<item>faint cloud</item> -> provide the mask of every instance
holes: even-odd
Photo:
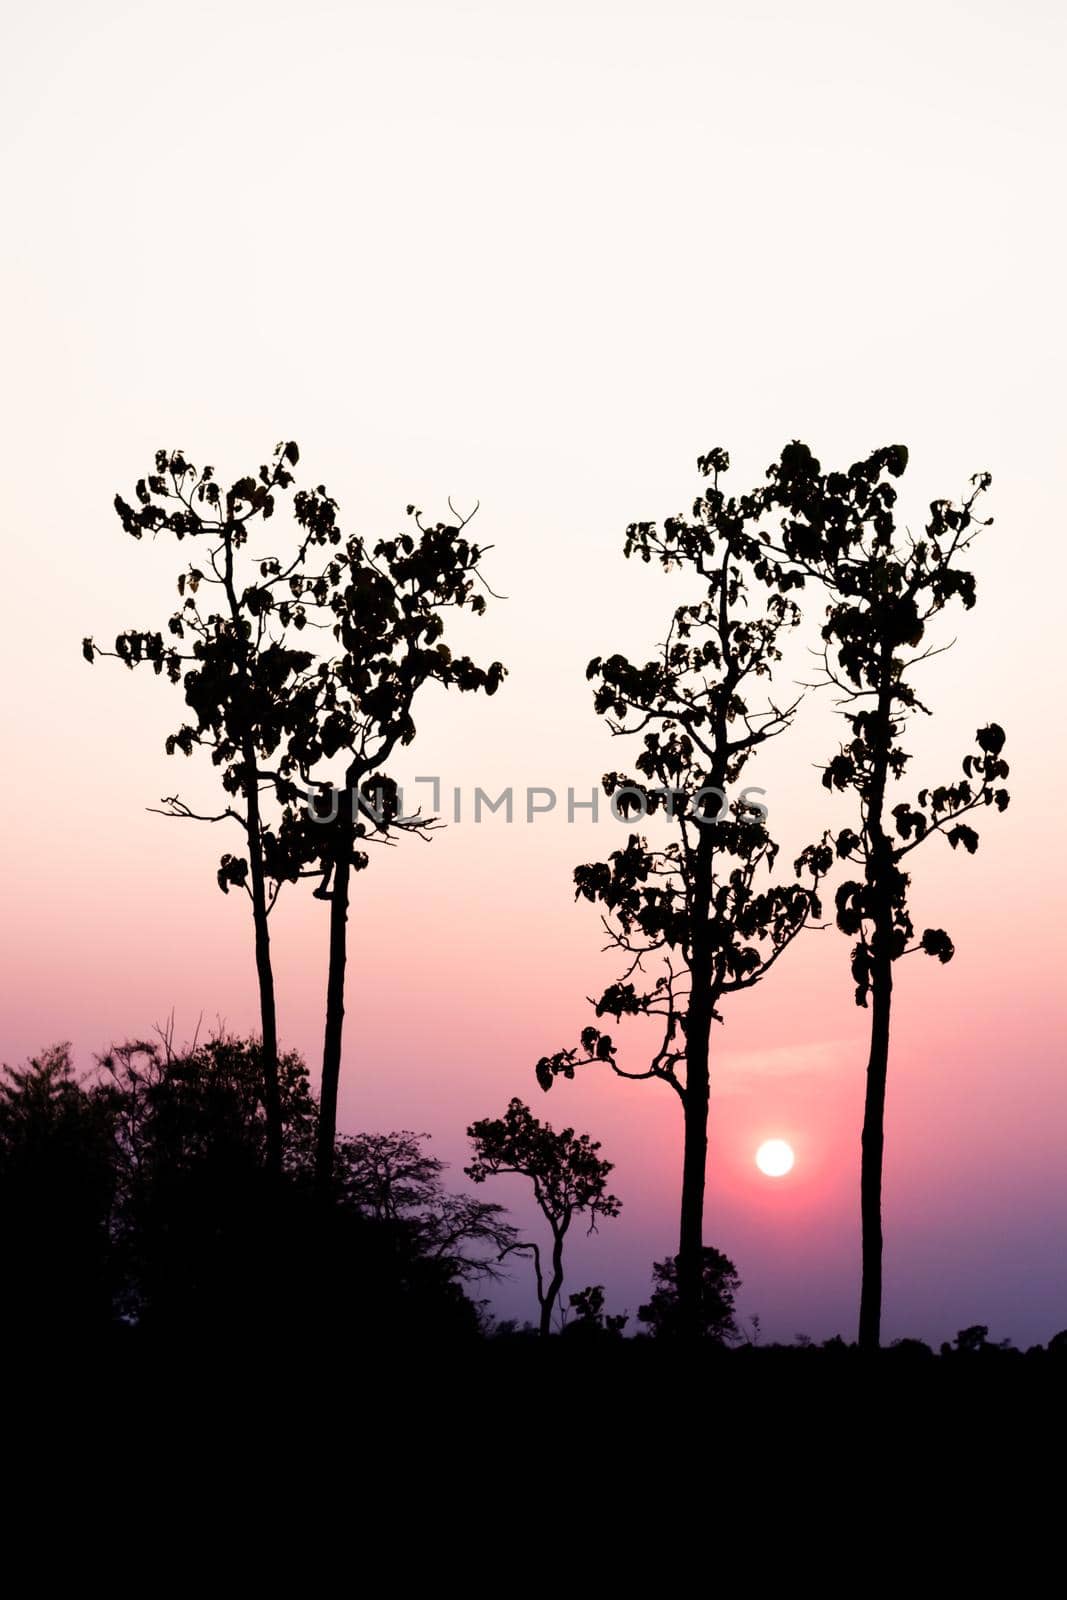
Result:
[[[757,1085],[773,1080],[804,1078],[817,1074],[823,1076],[834,1073],[854,1059],[855,1049],[854,1042],[842,1039],[830,1039],[749,1051],[723,1051],[719,1053],[717,1067],[713,1067],[715,1090],[718,1095],[747,1092]]]

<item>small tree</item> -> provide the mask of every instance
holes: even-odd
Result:
[[[702,1256],[700,1315],[700,1332],[703,1339],[721,1346],[739,1337],[735,1317],[735,1298],[741,1283],[736,1267],[725,1254],[710,1246],[704,1246]],[[655,1337],[674,1338],[685,1332],[679,1296],[678,1257],[673,1257],[653,1264],[653,1292],[649,1302],[639,1308],[638,1318]]]
[[[446,1267],[453,1281],[493,1280],[500,1275],[500,1261],[517,1240],[516,1229],[505,1220],[505,1208],[467,1194],[450,1193],[443,1185],[447,1164],[423,1148],[429,1136],[403,1131],[340,1137],[336,1152],[336,1189],[343,1203],[372,1219],[404,1230],[417,1256]]]
[[[226,797],[223,809],[213,814],[196,813],[175,794],[161,802],[166,816],[213,822],[236,822],[244,833],[244,854],[223,853],[217,875],[220,889],[243,888],[251,903],[262,1035],[262,1068],[270,1166],[277,1175],[282,1167],[282,1131],[279,1095],[277,1011],[268,919],[282,882],[298,873],[263,808],[264,766],[279,749],[286,726],[288,700],[313,656],[287,644],[289,629],[302,630],[307,618],[301,595],[325,584],[321,574],[307,570],[311,549],[339,542],[333,503],[323,489],[298,491],[292,501],[299,536],[285,559],[251,551],[252,535],[263,532],[282,495],[290,490],[299,453],[295,442],[278,444],[271,462],[222,491],[210,466],[198,470],[181,451],[157,451],[154,472],[136,483],[135,506],[116,495],[115,506],[125,531],[135,539],[165,531],[194,545],[195,557],[176,580],[181,604],[168,621],[167,632],[130,630],[118,635],[113,651],[100,648],[90,636],[83,641],[83,654],[90,664],[99,656],[115,657],[131,669],[146,664],[182,689],[195,718],[166,738],[166,752],[190,755],[197,746],[209,749]]]
[[[613,1164],[599,1157],[600,1144],[586,1134],[576,1135],[571,1127],[556,1133],[550,1125],[540,1122],[520,1099],[513,1097],[503,1118],[479,1120],[468,1128],[475,1158],[464,1171],[477,1184],[492,1176],[519,1175],[532,1181],[535,1200],[548,1226],[552,1239],[550,1273],[546,1279],[537,1242],[510,1243],[506,1251],[528,1251],[533,1259],[542,1338],[550,1336],[552,1317],[564,1280],[563,1258],[566,1236],[576,1215],[588,1215],[590,1232],[596,1231],[597,1219],[616,1217],[622,1204],[606,1187]]]
[[[666,1082],[681,1100],[684,1130],[678,1261],[680,1313],[693,1338],[699,1335],[712,1026],[723,1019],[721,1003],[761,982],[819,907],[817,886],[834,859],[827,845],[809,848],[795,865],[808,881],[766,882],[778,854],[763,807],[730,797],[755,751],[790,727],[799,704],[752,703],[751,694],[766,684],[781,655],[779,638],[799,624],[800,613],[788,593],[803,577],[781,569],[764,553],[756,533],[763,508],[759,495],[728,497],[719,483],[729,458],[716,449],[697,463],[709,485],[694,503],[692,516],[630,526],[624,553],[691,576],[699,593],[675,609],[659,655],[641,666],[620,655],[592,660],[587,675],[596,681],[594,706],[615,735],[640,740],[635,777],[609,772],[602,781],[616,814],[666,818],[668,841],[657,844],[636,833],[606,861],[576,868],[576,895],[600,904],[611,943],[625,958],[625,969],[595,1003],[596,1015],[656,1017],[662,1021],[662,1039],[647,1066],[623,1066],[612,1037],[591,1026],[582,1031],[579,1045],[540,1059],[535,1072],[543,1090],[584,1064],[608,1063],[619,1077]]]
[[[928,927],[917,939],[908,909],[911,853],[935,835],[973,855],[980,837],[962,818],[983,807],[1007,808],[1005,732],[995,723],[976,731],[976,751],[962,758],[962,776],[901,799],[893,792],[910,758],[900,741],[913,715],[927,711],[908,674],[939,649],[925,642],[928,625],[956,598],[969,610],[975,603],[975,577],[959,563],[983,523],[974,508],[991,480],[979,474],[961,505],[935,500],[921,538],[897,532],[893,483],[905,470],[909,454],[902,445],[881,449],[842,472],[825,473],[806,446],[794,442],[771,470],[768,504],[784,512],[780,540],[770,551],[795,573],[820,579],[830,593],[823,635],[825,680],[840,689],[851,736],[823,771],[824,787],[853,794],[857,818],[836,837],[836,854],[860,872],[836,890],[837,927],[855,941],[851,961],[858,1005],[872,1007],[861,1160],[862,1278],[858,1343],[867,1350],[880,1344],[883,1241],[881,1207],[885,1109],[894,963],[917,950],[947,963],[955,949],[946,931]]]

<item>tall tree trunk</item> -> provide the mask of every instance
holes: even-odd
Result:
[[[710,1033],[717,992],[710,929],[717,817],[705,800],[697,847],[692,862],[692,892],[689,935],[690,994],[686,1019],[686,1083],[683,1098],[684,1135],[677,1280],[679,1336],[687,1342],[699,1341],[703,1330],[703,1232],[710,1093]],[[719,638],[725,667],[723,689],[714,710],[712,740],[715,753],[707,777],[706,795],[725,795],[729,744],[726,702],[737,683],[737,666],[730,649],[728,589],[730,546],[726,540],[722,554],[717,601]]]
[[[323,1197],[329,1194],[333,1175],[338,1096],[342,1049],[347,955],[347,925],[349,904],[353,834],[351,792],[345,789],[335,825],[338,831],[330,904],[330,925],[326,1011],[316,1156],[316,1184]]]
[[[880,914],[881,928],[876,927],[875,942],[872,965],[872,1021],[861,1145],[861,1196],[862,1270],[858,1341],[861,1349],[874,1350],[879,1347],[881,1330],[883,1237],[881,1204],[884,1142],[884,1116],[889,1046],[893,973],[888,948],[892,930],[892,911],[888,904]]]
[[[697,849],[692,915],[691,989],[686,1022],[686,1083],[683,1099],[684,1136],[677,1281],[679,1325],[680,1336],[689,1341],[700,1339],[702,1328],[703,1270],[703,1231],[710,1091],[710,1033],[714,1006],[712,960],[708,937],[714,849],[713,824],[705,824]]]
[[[244,752],[245,769],[249,773],[246,796],[248,824],[248,841],[255,942],[255,955],[261,1018],[263,1090],[267,1137],[268,1169],[273,1176],[280,1177],[282,1166],[282,1119],[279,1080],[276,1000],[271,952],[265,876],[262,848],[258,777],[254,746],[247,740]]]
[[[242,713],[245,723],[241,738],[257,976],[261,1015],[263,1092],[267,1135],[268,1171],[278,1179],[282,1169],[282,1120],[279,1081],[276,1001],[271,953],[265,873],[262,846],[259,776],[255,734],[248,711],[249,668],[246,660],[239,677],[242,684]],[[244,621],[234,582],[234,525],[228,522],[224,530],[224,585],[236,637],[244,637]]]
[[[709,1077],[709,1044],[710,1018],[694,1017],[692,1006],[689,1015],[690,1036],[687,1044],[686,1087],[684,1099],[684,1145],[677,1280],[680,1334],[687,1340],[699,1339],[702,1327],[701,1307],[703,1286],[703,1229],[708,1137],[707,1130],[710,1092]]]
[[[858,1342],[863,1350],[876,1350],[880,1344],[882,1295],[882,1186],[884,1143],[884,1117],[891,1017],[893,916],[892,875],[895,869],[892,846],[884,827],[885,794],[888,775],[888,752],[892,740],[894,683],[891,639],[882,644],[877,704],[871,736],[875,755],[866,821],[867,849],[866,882],[873,901],[874,928],[871,949],[871,1029],[861,1146],[861,1285]]]

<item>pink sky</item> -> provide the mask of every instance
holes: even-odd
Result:
[[[256,1022],[246,904],[214,887],[222,831],[148,816],[159,795],[210,796],[210,771],[161,752],[181,697],[154,678],[80,661],[81,635],[159,624],[170,611],[177,550],[125,539],[109,506],[165,443],[234,477],[293,436],[309,481],[328,483],[350,532],[392,533],[411,498],[432,514],[478,499],[491,584],[509,598],[463,631],[471,649],[511,671],[495,701],[431,698],[401,776],[438,773],[447,787],[590,789],[621,756],[593,715],[583,669],[593,653],[652,651],[676,589],[620,554],[625,523],[687,506],[698,452],[724,444],[741,489],[796,435],[835,465],[899,439],[913,450],[902,493],[910,522],[988,467],[995,524],[978,549],[979,605],[923,679],[936,718],[915,730],[914,784],[951,777],[979,722],[1006,726],[1014,801],[1005,817],[983,817],[977,858],[930,844],[916,859],[915,921],[947,927],[959,952],[947,969],[916,956],[900,975],[888,1111],[886,1332],[939,1339],[976,1320],[1027,1342],[1067,1325],[1067,1094],[1062,1045],[1061,703],[1063,226],[1058,207],[1063,21],[1054,5],[901,6],[891,28],[847,5],[665,6],[652,33],[646,7],[542,6],[535,30],[507,7],[403,5],[206,7],[211,68],[170,49],[167,8],[113,3],[19,17],[0,102],[0,147],[13,241],[3,302],[7,619],[2,636],[6,744],[3,1058],[69,1037],[79,1058],[175,1014],[179,1036],[219,1016],[237,1030]],[[458,1166],[468,1120],[501,1111],[511,1094],[602,1139],[625,1211],[574,1249],[569,1288],[604,1281],[612,1307],[637,1311],[653,1259],[674,1252],[680,1118],[669,1090],[591,1071],[541,1097],[532,1064],[590,1020],[584,998],[609,976],[593,908],[572,903],[570,869],[611,849],[622,829],[554,815],[532,823],[460,822],[427,846],[407,840],[357,883],[341,1124],[424,1129]],[[844,938],[816,933],[717,1032],[706,1236],[735,1258],[767,1336],[853,1334],[858,1270],[858,1160],[865,1016],[852,1005]],[[784,856],[845,813],[825,800],[816,769],[839,737],[830,705],[818,700],[760,770]],[[295,891],[279,902],[275,928],[283,1035],[314,1063],[321,1037],[324,907]],[[775,1184],[755,1172],[753,1150],[770,1135],[796,1146],[795,1173]],[[519,1268],[500,1309],[528,1314],[530,1286]]]

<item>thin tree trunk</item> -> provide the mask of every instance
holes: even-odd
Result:
[[[683,1167],[676,1283],[680,1337],[690,1343],[700,1339],[703,1329],[703,1233],[710,1095],[710,1035],[716,995],[710,927],[717,820],[710,819],[706,807],[694,860],[689,943],[690,994],[686,1020],[686,1086],[682,1097],[684,1122]],[[725,692],[717,704],[713,724],[714,759],[707,777],[707,794],[725,793],[729,743]],[[736,688],[736,663],[731,656],[729,638],[728,583],[730,552],[728,541],[723,551],[718,594],[718,630],[725,665],[724,692]]]
[[[888,752],[892,736],[893,677],[891,641],[883,643],[877,704],[871,736],[876,757],[866,820],[868,863],[866,878],[873,902],[874,929],[871,948],[871,1030],[861,1142],[861,1285],[858,1342],[863,1350],[879,1349],[881,1327],[883,1238],[881,1205],[884,1146],[884,1117],[891,1019],[893,914],[891,874],[894,870],[892,846],[885,832],[883,817],[888,770]]]
[[[340,803],[340,811],[335,825],[338,830],[338,846],[334,864],[331,897],[327,995],[316,1158],[316,1184],[323,1197],[329,1194],[333,1174],[344,1017],[345,985],[347,958],[347,926],[350,892],[352,842],[351,793],[346,790]]]
[[[563,1252],[564,1232],[553,1229],[552,1274],[547,1290],[541,1300],[540,1333],[541,1338],[548,1338],[551,1334],[551,1322],[553,1310],[563,1283]]]
[[[265,874],[262,846],[258,764],[254,732],[247,725],[241,740],[245,792],[247,830],[255,942],[255,955],[261,1017],[263,1094],[267,1136],[267,1165],[271,1175],[280,1179],[282,1168],[282,1118],[279,1082],[276,999],[271,953]],[[223,581],[236,636],[241,637],[243,620],[234,582],[233,526],[228,524],[224,532],[225,564]],[[241,676],[247,696],[248,670],[247,663]]]
[[[892,928],[891,907],[880,931],[876,930],[875,939],[884,949],[872,962],[872,1026],[866,1085],[863,1128],[861,1138],[861,1195],[862,1273],[858,1341],[862,1350],[876,1350],[880,1343],[882,1294],[883,1240],[881,1203],[884,1143],[884,1116],[889,1046],[892,985],[892,962],[886,949]]]
[[[691,1006],[689,1016],[690,1033],[687,1048],[686,1087],[684,1099],[684,1145],[677,1280],[680,1334],[687,1340],[699,1339],[702,1327],[703,1230],[708,1138],[707,1130],[710,1094],[709,1073],[709,1042],[710,1018],[695,1017]]]
[[[691,988],[686,1023],[686,1083],[683,1098],[684,1140],[677,1279],[679,1331],[683,1340],[699,1340],[702,1327],[703,1271],[703,1232],[710,1092],[710,1031],[714,1006],[712,956],[708,938],[714,851],[713,824],[704,824],[696,855],[691,938]]]
[[[279,1177],[282,1169],[282,1119],[279,1082],[276,999],[272,963],[264,865],[261,842],[258,776],[254,748],[249,741],[244,752],[245,767],[250,774],[247,785],[248,842],[255,941],[255,955],[261,1017],[263,1089],[266,1124],[268,1169],[273,1176]]]

